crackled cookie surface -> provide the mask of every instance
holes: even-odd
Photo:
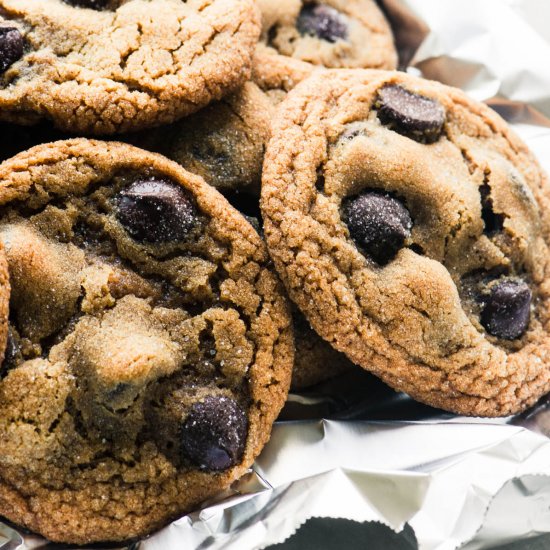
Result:
[[[277,2],[270,0],[257,0],[262,14],[262,42],[282,55],[315,64],[333,68],[368,68],[391,69],[396,68],[397,58],[390,26],[374,0],[325,0],[321,1],[297,0],[281,0]]]
[[[93,134],[109,134],[148,127],[173,121],[194,111],[234,89],[244,81],[249,73],[252,53],[259,33],[258,12],[252,0],[109,0],[40,0],[0,0],[0,119],[16,122],[33,122],[41,118],[49,118],[62,130]]]
[[[207,183],[222,191],[242,190],[259,195],[262,167],[266,144],[269,136],[269,127],[274,110],[274,106],[266,94],[254,82],[247,82],[239,90],[220,101],[213,103],[195,114],[169,125],[142,133],[135,138],[135,143],[142,147],[159,152],[174,160],[188,170],[203,177]]]
[[[468,98],[461,91],[399,73],[376,71],[333,71],[317,75],[292,91],[281,106],[266,156],[262,195],[265,235],[272,256],[292,299],[297,303],[317,332],[353,361],[376,374],[393,387],[431,405],[468,415],[506,415],[524,409],[550,390],[549,283],[550,197],[547,178],[527,148],[492,110]]]
[[[0,165],[0,239],[5,247],[12,286],[8,344],[0,384],[0,514],[53,540],[77,543],[125,539],[145,535],[225,488],[247,470],[269,436],[271,425],[283,404],[290,380],[293,352],[289,310],[276,277],[268,268],[266,248],[252,227],[214,189],[166,158],[127,145],[79,139],[35,147]]]

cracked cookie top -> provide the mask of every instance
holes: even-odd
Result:
[[[264,228],[268,247],[290,295],[310,321],[317,332],[356,363],[378,375],[391,386],[429,404],[464,414],[493,416],[511,414],[527,407],[550,389],[549,282],[550,195],[547,178],[528,149],[493,110],[468,98],[459,90],[404,74],[379,71],[326,71],[301,84],[281,103],[266,154],[262,193]]]
[[[125,144],[76,139],[36,147],[0,164],[0,239],[5,247],[12,286],[8,343],[0,384],[0,487],[2,515],[53,540],[76,543],[127,539],[147,534],[225,488],[246,471],[263,446],[288,392],[293,356],[289,309],[260,238],[246,220],[215,190],[168,159]]]
[[[258,12],[252,0],[104,0],[40,0],[0,0],[0,111],[2,120],[31,124],[41,118],[51,119],[61,129],[77,133],[96,134],[111,134],[168,123],[197,110],[213,100],[218,100],[243,82],[249,73],[252,54],[259,32]]]
[[[343,353],[339,352],[332,347],[315,332],[298,308],[292,306],[291,311],[295,352],[291,383],[291,391],[299,391],[322,382],[356,368]],[[241,212],[263,239],[262,218],[259,203],[259,198],[254,194],[243,191],[224,192],[224,195],[233,206]]]
[[[333,68],[362,68],[395,69],[397,64],[397,56],[390,26],[374,0],[281,0],[277,2],[270,0],[257,0],[262,14],[262,29],[261,42],[280,54],[317,65]]]
[[[158,152],[174,160],[190,171],[203,177],[207,183],[224,192],[244,191],[259,197],[262,167],[266,144],[269,137],[269,128],[276,104],[285,97],[287,92],[317,69],[313,65],[272,53],[259,44],[254,53],[252,81],[248,81],[234,93],[175,123],[139,133],[128,138],[135,144],[148,150]]]

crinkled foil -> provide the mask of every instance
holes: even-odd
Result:
[[[182,518],[146,540],[117,548],[135,550],[262,549],[305,534],[308,544],[280,545],[273,548],[326,548],[331,536],[341,531],[340,549],[373,548],[406,548],[428,550],[486,550],[550,532],[550,404],[546,398],[529,411],[512,418],[492,420],[463,418],[416,403],[405,395],[394,392],[358,369],[301,395],[292,395],[253,470],[217,500]],[[385,0],[383,5],[395,29],[402,69],[461,88],[477,99],[487,102],[512,124],[550,173],[550,1],[538,0]],[[0,528],[0,550],[64,548],[4,526]],[[312,518],[326,518],[315,526],[330,525],[322,540],[300,528]],[[352,543],[353,534],[362,532],[363,540],[366,545]],[[550,547],[550,537],[543,542],[539,548]]]

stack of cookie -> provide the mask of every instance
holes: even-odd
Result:
[[[146,535],[222,491],[247,471],[265,443],[292,384],[297,389],[360,366],[419,400],[455,412],[474,415],[506,415],[524,409],[550,389],[548,317],[550,219],[546,213],[550,196],[546,177],[525,146],[496,114],[454,89],[396,72],[397,58],[389,25],[373,0],[280,0],[0,0],[0,117],[2,121],[0,191],[0,349],[5,350],[0,383],[0,515],[55,541],[77,543],[126,540]]]

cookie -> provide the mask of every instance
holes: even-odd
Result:
[[[295,306],[291,310],[295,349],[294,356],[294,364],[292,372],[291,390],[298,392],[309,387],[325,381],[357,367],[351,363],[343,353],[337,351],[321,338],[313,329],[300,311]],[[233,206],[242,213],[247,220],[263,238],[262,220],[258,198],[251,193],[237,191],[227,192],[223,194]]]
[[[0,383],[0,514],[52,540],[80,544],[101,541],[118,541],[142,536],[196,507],[245,473],[269,437],[271,426],[286,399],[294,357],[289,308],[260,237],[238,212],[214,189],[170,160],[125,144],[78,139],[38,146],[0,165],[0,239],[6,247],[11,282],[10,341]]]
[[[292,308],[292,315],[295,345],[295,352],[294,365],[292,373],[291,387],[292,391],[299,391],[332,378],[357,367],[351,363],[343,353],[337,351],[319,336],[311,327],[303,315],[297,308]]]
[[[261,42],[280,54],[311,63],[331,68],[364,68],[395,69],[397,64],[397,56],[390,27],[374,0],[326,0],[319,2],[304,0],[282,0],[275,2],[268,0],[257,0],[262,14],[262,29]]]
[[[356,363],[420,401],[461,414],[488,416],[510,415],[526,408],[550,390],[549,286],[550,195],[547,178],[528,149],[495,112],[455,89],[404,74],[379,71],[330,71],[315,76],[298,86],[279,107],[264,165],[262,204],[266,242],[289,294],[321,336]]]
[[[151,151],[158,152],[177,162],[190,171],[203,177],[207,183],[226,193],[238,192],[254,195],[257,203],[259,199],[262,166],[265,148],[269,135],[269,127],[277,103],[282,100],[288,91],[315,71],[314,65],[271,53],[268,48],[258,45],[254,54],[252,80],[245,83],[239,90],[217,102],[212,103],[197,113],[168,125],[121,137],[136,145]]]
[[[117,133],[169,123],[193,112],[237,88],[249,76],[251,57],[260,31],[257,8],[251,0],[127,0],[80,0],[0,0],[0,119],[18,123],[31,123],[43,118],[51,119],[61,130],[97,135]]]
[[[239,91],[203,109],[197,113],[167,126],[141,133],[132,141],[141,147],[161,153],[178,163],[188,170],[203,177],[207,183],[222,191],[243,190],[259,197],[262,167],[266,144],[269,136],[269,127],[274,108],[273,104],[262,90],[252,82],[246,82]]]
[[[276,105],[285,98],[287,93],[303,80],[322,68],[300,60],[278,54],[277,52],[261,43],[259,43],[256,48],[253,59],[251,80],[261,89],[265,92],[274,105]]]
[[[8,316],[9,311],[10,285],[7,261],[4,249],[0,243],[0,362],[11,352],[8,345],[9,339]]]

